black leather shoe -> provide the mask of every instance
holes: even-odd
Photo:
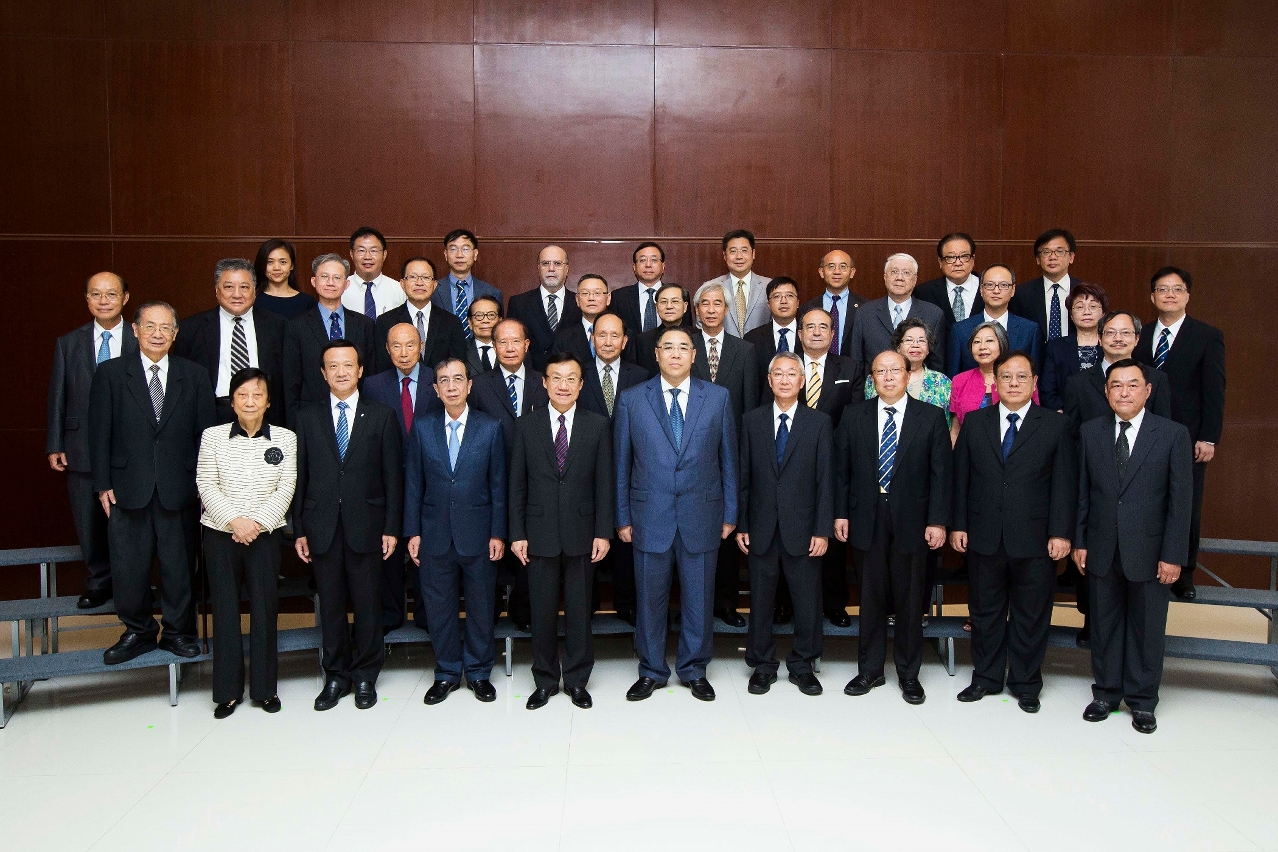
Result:
[[[226,718],[233,714],[235,710],[241,702],[237,699],[232,701],[218,704],[215,709],[214,713],[215,719],[221,720]]]
[[[958,701],[966,703],[977,702],[988,695],[1001,693],[1002,690],[991,690],[983,686],[976,684],[971,684],[959,693],[957,697]]]
[[[771,684],[776,683],[777,677],[776,672],[767,672],[756,669],[749,679],[748,688],[748,693],[757,695],[766,694],[770,689]]]
[[[112,591],[109,589],[99,589],[97,590],[89,590],[80,596],[77,602],[77,608],[82,609],[92,609],[100,607],[112,599]]]
[[[793,615],[792,606],[777,604],[774,609],[773,622],[774,625],[782,625],[791,622]]]
[[[1035,695],[1023,694],[1018,697],[1018,705],[1021,710],[1027,713],[1038,713],[1041,708],[1041,704],[1039,698]]]
[[[1172,584],[1171,589],[1176,598],[1182,601],[1192,601],[1196,599],[1196,589],[1192,579],[1186,579],[1183,574],[1181,578],[1177,580]]]
[[[822,685],[813,673],[808,672],[800,674],[790,673],[788,678],[791,683],[796,685],[803,694],[811,696],[821,695],[823,691]]]
[[[555,687],[550,689],[536,688],[530,695],[526,703],[526,708],[530,710],[535,710],[544,707],[552,696],[559,693],[559,688]]]
[[[903,699],[908,703],[912,705],[919,705],[925,702],[925,692],[920,682],[916,679],[910,679],[900,683]]]
[[[482,702],[488,703],[496,700],[497,694],[495,689],[489,680],[485,679],[475,680],[468,679],[466,681],[466,686],[474,693],[476,698]]]
[[[1137,731],[1143,734],[1151,734],[1155,732],[1157,728],[1157,724],[1155,716],[1153,712],[1145,711],[1132,711],[1132,727]]]
[[[354,690],[355,697],[354,702],[357,709],[371,709],[377,702],[377,694],[375,688],[374,683],[370,681],[356,683]]]
[[[573,704],[580,709],[590,709],[593,705],[592,697],[585,687],[566,687],[565,690],[569,696]]]
[[[617,609],[616,614],[619,619],[633,627],[636,626],[636,613],[634,607],[630,607],[626,608]]]
[[[336,707],[341,698],[349,694],[350,690],[349,684],[344,686],[335,680],[329,680],[321,692],[314,701],[314,710],[319,711],[326,711]]]
[[[199,656],[201,652],[201,648],[199,642],[193,638],[182,636],[170,636],[166,634],[158,642],[159,649],[168,651],[180,657],[189,658]]]
[[[116,643],[104,652],[103,658],[106,665],[117,665],[128,661],[157,648],[157,644],[154,638],[134,633],[127,633]]]
[[[681,684],[690,689],[694,698],[703,701],[714,701],[716,696],[713,688],[707,679],[702,677]]]
[[[846,628],[851,626],[851,616],[844,610],[839,610],[826,613],[826,618],[835,626],[841,628]]]
[[[1087,626],[1078,631],[1075,637],[1076,646],[1083,649],[1089,649],[1091,645],[1090,629]]]
[[[734,609],[716,609],[714,615],[730,627],[739,628],[745,628],[747,623],[743,615]]]
[[[1093,722],[1098,722],[1103,721],[1108,718],[1114,709],[1108,702],[1098,699],[1092,701],[1085,709],[1083,717],[1086,721]]]
[[[656,689],[663,688],[666,684],[659,684],[653,679],[642,675],[630,688],[627,692],[626,696],[626,700],[631,701],[639,701],[647,699]]]
[[[436,680],[432,686],[426,693],[423,700],[425,705],[435,705],[440,703],[446,699],[449,693],[458,689],[459,683],[441,680]]]
[[[882,686],[886,683],[885,677],[881,675],[875,678],[871,679],[862,674],[859,674],[846,685],[844,691],[846,695],[855,696],[865,695],[873,689]]]
[[[281,710],[281,702],[278,696],[274,696],[260,703],[261,708],[266,712],[272,714],[277,713]]]

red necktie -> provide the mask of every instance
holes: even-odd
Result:
[[[401,380],[401,405],[404,421],[406,431],[411,433],[413,421],[413,400],[409,389],[410,377],[404,376]]]

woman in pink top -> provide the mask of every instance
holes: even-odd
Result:
[[[967,412],[998,404],[999,400],[994,384],[994,362],[1005,352],[1009,351],[1009,341],[1005,330],[999,323],[991,321],[978,325],[968,340],[968,347],[978,366],[953,377],[950,400],[950,410],[955,415],[951,425],[951,442],[956,442],[960,426]],[[1036,388],[1032,397],[1035,403],[1040,402]]]

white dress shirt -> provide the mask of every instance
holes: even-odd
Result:
[[[749,301],[750,303],[752,273],[748,271],[743,278],[739,278],[733,273],[728,273],[728,287],[727,300],[729,309],[735,314],[735,299],[738,285],[742,285],[748,312]]]
[[[724,341],[726,334],[722,325],[720,331],[717,335],[707,335],[703,329],[703,334],[707,356],[710,351],[710,342],[715,340],[715,347],[721,361],[722,360],[724,348]]]
[[[906,405],[909,400],[908,393],[891,406],[895,411],[894,420],[899,440],[902,423]],[[877,439],[881,441],[884,428],[886,425],[888,416],[884,410],[888,407],[881,398],[876,397],[878,421],[878,428]]]
[[[421,327],[428,335],[432,306],[432,302],[428,299],[424,307],[418,308],[406,301],[404,303],[409,315],[409,322],[416,327],[418,323],[418,315],[421,314]],[[424,335],[421,342],[426,343]]]
[[[469,406],[467,405],[454,422],[445,411],[444,424],[444,433],[445,445],[446,447],[451,433],[450,423],[456,422],[461,425],[457,430],[457,438],[459,445],[464,439],[464,435],[469,413]]]
[[[562,413],[565,419],[565,427],[567,439],[570,445],[576,409],[576,402],[568,410]],[[552,405],[548,405],[547,409],[549,416],[551,427],[551,436],[553,441],[558,432],[559,426],[559,418],[562,414]]]
[[[124,333],[124,321],[119,321],[114,329],[105,329],[94,319],[93,326],[93,343],[92,356],[95,362],[101,346],[103,333],[109,331],[111,336],[108,340],[109,357],[113,359],[120,356],[122,349],[122,340]]]
[[[1182,326],[1187,314],[1182,314],[1181,318],[1169,326],[1164,325],[1161,320],[1156,321],[1150,351],[1151,356],[1157,351],[1159,340],[1164,329],[1169,329],[1170,333],[1168,337],[1168,350],[1174,343]]]
[[[1020,409],[1010,409],[1004,403],[1000,402],[998,407],[1000,412],[1000,442],[1004,439],[1009,426],[1008,415],[1014,413],[1018,415],[1017,427],[1018,431],[1023,427],[1025,418],[1031,403],[1027,401]]]
[[[946,299],[953,315],[954,291],[957,286],[962,291],[965,316],[959,318],[959,322],[971,316],[974,303],[979,290],[979,278],[974,274],[969,274],[968,278],[962,283],[957,285],[947,278],[945,279],[946,291]]]
[[[793,430],[795,412],[798,407],[797,399],[789,409],[781,409],[779,405],[774,400],[773,409],[773,421],[774,439],[779,431],[780,423],[780,415],[784,413],[787,419],[786,425],[788,430]]]
[[[1127,431],[1127,438],[1129,445],[1129,451],[1134,451],[1137,435],[1141,427],[1145,413],[1145,409],[1143,407],[1128,421],[1130,425]],[[1119,425],[1123,420],[1116,414],[1113,433],[1116,444],[1120,433]]]
[[[772,332],[774,340],[774,348],[780,351],[779,348],[780,337],[779,330],[783,328],[788,329],[787,336],[787,341],[788,351],[794,352],[798,351],[800,347],[797,338],[797,317],[786,326],[779,325],[773,318],[771,321]]]
[[[517,371],[511,373],[503,365],[498,367],[502,376],[502,381],[507,395],[509,395],[509,380],[512,375],[516,377],[515,386],[516,401],[515,412],[516,416],[522,415],[524,409],[526,364],[521,364]]]
[[[345,402],[347,406],[346,412],[346,416],[348,427],[348,438],[353,432],[355,411],[358,404],[359,392],[357,389],[353,394],[344,400],[340,400],[330,392],[330,412],[334,428],[336,433],[337,425],[340,413],[338,406],[338,402]]]
[[[803,377],[802,375],[803,386],[806,390],[806,385],[811,373],[811,369],[810,364],[814,363],[818,366],[817,375],[824,378],[825,366],[828,355],[828,351],[817,358],[813,358],[804,351],[802,354],[803,362]]]
[[[214,392],[215,397],[225,397],[229,395],[229,386],[232,375],[232,361],[231,352],[235,321],[235,317],[220,306],[218,310],[220,327],[217,383]],[[259,367],[258,347],[255,334],[254,311],[250,308],[241,318],[241,325],[244,331],[250,367]]]
[[[688,395],[690,388],[690,376],[685,378],[679,385],[671,385],[663,376],[660,380],[663,395],[663,399],[668,415],[671,413],[671,403],[674,397],[670,392],[672,388],[676,388],[681,391],[678,397],[677,402],[686,421]]]
[[[1062,336],[1070,334],[1070,321],[1069,312],[1065,305],[1065,301],[1069,294],[1072,285],[1070,276],[1067,272],[1057,284],[1061,288],[1055,292],[1059,300],[1061,312],[1062,324],[1061,328]],[[1045,275],[1043,279],[1045,302],[1045,316],[1050,323],[1051,309],[1051,303],[1053,296],[1053,283]]]
[[[544,313],[548,316],[549,310],[549,296],[554,295],[556,312],[560,320],[563,318],[565,309],[565,298],[572,295],[566,288],[561,286],[559,290],[554,292],[550,291],[544,285],[539,287],[539,293]]]
[[[158,365],[160,369],[158,374],[162,389],[167,392],[167,377],[169,366],[169,357],[167,354],[161,358],[159,362],[153,362],[145,353],[139,352],[140,357],[144,372],[143,379],[149,388],[152,377],[151,367]]]
[[[380,273],[372,282],[374,302],[378,316],[405,303],[407,298],[399,281]],[[369,285],[355,273],[348,277],[349,285],[341,297],[342,304],[348,309],[363,314],[366,291]]]
[[[983,322],[993,322],[999,324],[1006,332],[1008,329],[1008,321],[1007,317],[1010,312],[1005,308],[1002,314],[997,317],[992,316],[987,308],[983,313]]]

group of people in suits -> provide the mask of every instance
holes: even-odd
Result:
[[[919,675],[927,591],[944,543],[964,556],[971,579],[974,676],[962,702],[1010,688],[1026,712],[1036,712],[1058,562],[1071,554],[1097,681],[1086,717],[1097,721],[1126,699],[1138,730],[1153,731],[1168,593],[1190,598],[1204,473],[1223,424],[1224,352],[1221,332],[1186,315],[1192,277],[1170,266],[1152,276],[1153,324],[1109,307],[1101,287],[1068,279],[1076,243],[1066,230],[1047,231],[1034,246],[1043,277],[1017,285],[1012,268],[997,262],[975,275],[975,240],[958,232],[937,243],[940,278],[917,285],[918,261],[897,253],[884,264],[884,296],[871,300],[850,290],[857,269],[849,253],[834,249],[820,261],[821,296],[802,304],[796,280],[754,273],[755,236],[734,230],[721,241],[727,273],[690,292],[665,279],[662,246],[643,242],[631,255],[636,282],[615,288],[594,272],[571,281],[567,252],[553,245],[538,254],[536,288],[510,298],[473,275],[480,241],[465,229],[445,236],[446,276],[425,256],[404,260],[398,281],[383,273],[387,242],[376,229],[352,234],[349,258],[325,253],[311,261],[313,300],[298,289],[295,251],[282,239],[264,243],[255,261],[224,259],[214,269],[214,307],[179,324],[171,306],[151,301],[123,323],[127,284],[111,272],[90,277],[85,294],[94,321],[58,340],[49,398],[49,465],[68,472],[68,490],[90,577],[82,607],[114,600],[126,632],[104,657],[119,664],[159,646],[185,657],[197,654],[190,582],[202,528],[215,618],[215,715],[228,716],[243,699],[244,673],[238,620],[241,583],[250,597],[251,699],[274,713],[276,577],[283,529],[291,522],[296,554],[314,569],[326,681],[314,707],[326,711],[352,691],[358,708],[374,707],[385,632],[404,623],[406,592],[436,651],[435,681],[424,701],[436,705],[463,683],[482,701],[492,701],[499,571],[513,578],[506,614],[534,637],[534,710],[564,687],[577,706],[590,707],[591,615],[600,605],[596,569],[610,569],[616,613],[634,625],[640,675],[626,698],[643,701],[671,678],[665,647],[672,578],[680,578],[680,636],[673,674],[702,701],[716,697],[707,676],[715,617],[742,628],[740,569],[749,575],[749,692],[767,693],[778,672],[773,624],[794,620],[789,679],[806,695],[823,691],[812,666],[821,653],[824,619],[848,627],[848,548],[860,583],[860,670],[844,691],[859,696],[884,683],[888,626],[895,624],[894,662],[905,701],[925,701]],[[152,615],[151,558],[160,561],[163,634]],[[561,595],[567,633],[561,665],[557,638]]]

